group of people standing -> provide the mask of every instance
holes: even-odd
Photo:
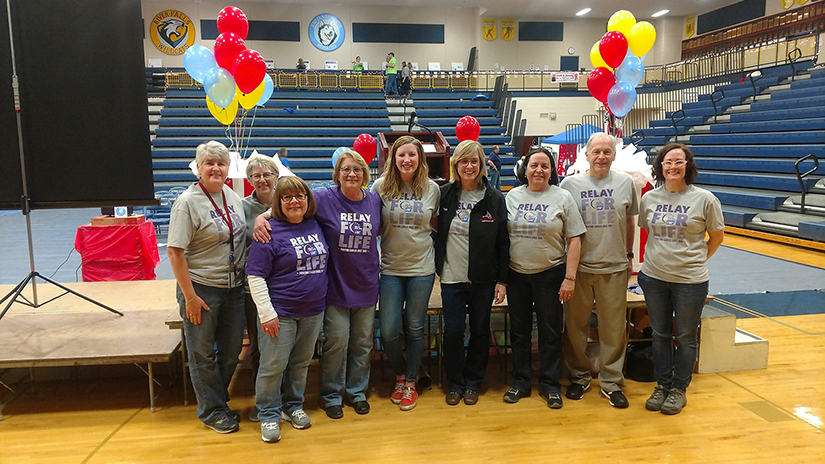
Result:
[[[398,69],[397,61],[394,52],[390,51],[387,55],[385,73],[387,77],[385,92],[385,96],[398,95],[407,95],[410,93],[412,84],[412,63],[402,62],[401,69]],[[398,72],[401,71],[401,84],[398,83]]]
[[[458,144],[451,159],[451,182],[440,187],[429,178],[423,147],[415,137],[403,136],[393,144],[383,175],[369,189],[369,169],[360,154],[345,150],[335,163],[332,187],[314,193],[299,177],[278,178],[278,169],[272,159],[252,157],[246,174],[256,191],[242,200],[225,185],[230,157],[225,147],[214,141],[197,148],[198,180],[173,205],[167,250],[178,284],[177,291],[200,421],[220,434],[238,430],[239,414],[228,407],[228,387],[238,361],[246,319],[256,378],[256,408],[249,419],[260,420],[264,442],[279,441],[281,418],[300,430],[312,424],[303,407],[307,369],[322,328],[321,402],[328,417],[340,420],[348,403],[358,415],[370,412],[367,394],[377,301],[380,338],[396,378],[390,400],[404,410],[414,409],[418,400],[416,382],[425,345],[425,326],[435,275],[439,275],[444,319],[443,350],[447,382],[446,403],[476,405],[486,372],[490,342],[490,308],[508,298],[513,356],[512,384],[503,399],[512,404],[531,394],[531,339],[534,312],[538,329],[539,391],[552,409],[562,408],[561,366],[564,362],[571,378],[565,397],[579,400],[590,387],[591,369],[585,350],[594,301],[599,323],[601,392],[615,408],[627,407],[622,371],[626,342],[626,289],[631,269],[636,214],[650,236],[639,282],[644,289],[653,330],[657,385],[645,407],[675,415],[686,405],[685,393],[696,358],[696,330],[707,293],[707,260],[721,244],[723,224],[719,201],[710,193],[692,185],[697,169],[687,146],[668,144],[654,160],[654,176],[665,183],[638,201],[631,177],[609,169],[615,157],[615,139],[600,132],[587,141],[588,171],[559,181],[553,155],[544,149],[532,150],[516,173],[522,184],[504,196],[487,182],[487,161],[480,143],[468,140]],[[676,325],[675,357],[670,339]],[[468,344],[464,342],[467,319],[470,333]]]

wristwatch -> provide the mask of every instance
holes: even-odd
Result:
[[[635,256],[633,252],[629,252],[628,254],[627,252],[627,258],[630,259],[635,257],[633,256]]]

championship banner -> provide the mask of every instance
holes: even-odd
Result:
[[[693,36],[695,32],[695,25],[696,15],[690,15],[686,17],[685,24],[685,35],[688,39]]]
[[[482,28],[483,38],[488,41],[491,41],[497,38],[497,19],[482,19]]]
[[[501,38],[506,41],[511,41],[515,36],[515,19],[501,19]]]

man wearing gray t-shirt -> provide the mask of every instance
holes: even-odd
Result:
[[[624,384],[623,368],[626,350],[626,288],[629,274],[632,270],[632,248],[635,236],[635,217],[638,213],[638,202],[632,178],[624,173],[610,170],[616,155],[614,138],[606,133],[594,133],[587,142],[586,156],[591,168],[585,172],[565,178],[559,186],[572,194],[588,230],[582,240],[581,254],[573,297],[565,303],[564,359],[571,383],[566,392],[566,398],[579,400],[591,386],[591,362],[586,353],[590,324],[590,317],[595,300],[599,334],[599,382],[602,395],[608,398],[612,407],[628,408],[628,402],[622,391]]]

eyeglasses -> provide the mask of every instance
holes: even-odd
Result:
[[[458,165],[463,167],[472,166],[478,166],[480,163],[478,159],[465,159],[458,162]]]
[[[360,167],[352,167],[346,166],[340,168],[340,171],[345,174],[353,173],[357,175],[362,174],[364,170]]]
[[[260,173],[251,175],[251,178],[256,181],[262,179],[269,179],[275,176],[275,174],[270,172],[266,173]]]
[[[281,201],[284,202],[288,203],[295,199],[299,201],[303,201],[307,199],[307,195],[305,194],[299,194],[295,195],[285,195],[281,196]]]
[[[687,162],[683,160],[679,160],[675,162],[670,161],[666,161],[662,162],[662,166],[665,168],[672,168],[670,167],[682,168],[686,166]]]

